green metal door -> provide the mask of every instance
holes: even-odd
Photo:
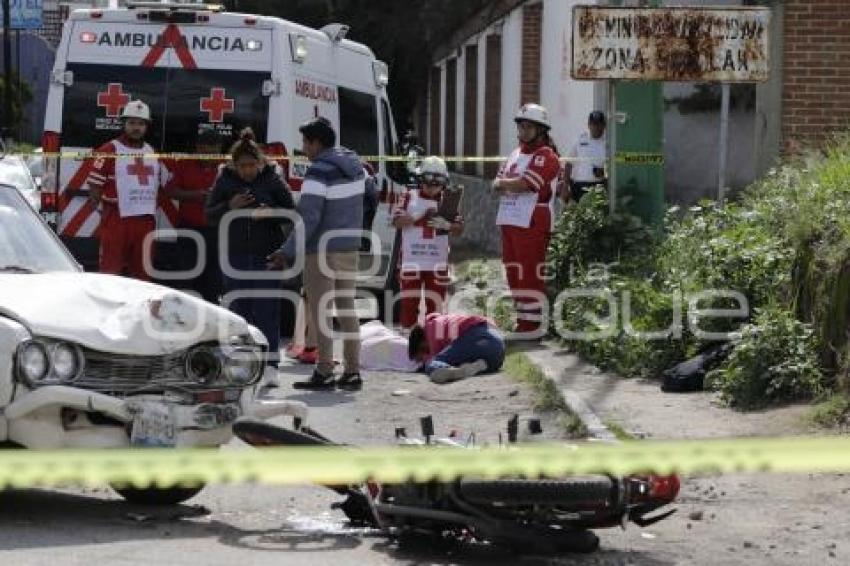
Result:
[[[616,115],[611,120],[616,128],[616,199],[620,206],[640,217],[653,226],[660,227],[663,220],[665,208],[664,196],[663,133],[663,82],[650,82],[619,81],[614,83],[616,106]]]
[[[616,116],[611,116],[610,123],[616,122],[616,144],[614,148],[616,162],[615,189],[617,202],[652,226],[661,227],[666,207],[664,199],[663,128],[663,82],[617,81],[611,84],[615,92]],[[660,0],[650,0],[644,4],[648,7],[656,7],[661,4]],[[612,0],[608,3],[615,6],[624,5],[622,0]]]

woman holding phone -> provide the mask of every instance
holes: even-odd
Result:
[[[266,273],[266,257],[281,246],[292,224],[289,220],[280,217],[281,210],[294,210],[295,205],[289,188],[275,170],[274,165],[266,160],[250,128],[245,128],[231,150],[229,163],[222,169],[206,207],[206,216],[210,225],[218,225],[223,221],[228,222],[226,234],[220,243],[222,260],[229,262],[231,269],[224,269],[225,306],[261,330],[269,342],[268,365],[277,366],[279,359],[281,298],[277,294],[281,289],[281,278],[259,277],[259,272]],[[227,295],[236,292],[248,294],[229,301]],[[243,211],[229,219],[227,214],[235,211]]]

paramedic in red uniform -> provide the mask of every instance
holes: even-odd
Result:
[[[100,273],[126,275],[143,280],[149,280],[150,276],[145,269],[143,257],[145,239],[154,230],[158,191],[162,175],[161,165],[157,159],[150,157],[155,151],[144,140],[151,122],[150,108],[143,102],[136,100],[128,103],[122,111],[123,131],[122,135],[96,149],[95,154],[115,154],[116,157],[97,157],[87,181],[92,201],[100,205],[101,217],[99,232],[100,245],[99,268]],[[149,250],[153,249],[152,242],[149,242]]]
[[[553,225],[552,207],[560,174],[560,161],[556,148],[549,135],[551,126],[547,110],[538,104],[524,104],[515,117],[520,144],[502,166],[492,186],[501,196],[496,224],[502,227],[502,258],[517,313],[516,333],[525,334],[524,338],[539,338],[543,332],[545,287],[544,268],[546,253]]]
[[[405,193],[399,208],[394,215],[393,225],[401,231],[402,244],[399,271],[400,289],[402,293],[400,301],[400,323],[403,328],[410,329],[418,322],[420,303],[424,289],[425,315],[442,311],[442,307],[450,280],[448,271],[449,257],[449,234],[458,235],[464,230],[462,220],[459,216],[450,221],[436,215],[444,190],[449,182],[448,170],[444,161],[438,157],[432,156],[423,160],[420,168],[418,188]]]
[[[216,131],[207,130],[198,135],[194,151],[203,158],[174,160],[169,167],[172,176],[164,188],[165,196],[180,202],[177,224],[178,229],[193,231],[200,235],[204,243],[204,254],[199,256],[198,243],[187,237],[179,238],[177,248],[181,258],[180,270],[189,271],[197,267],[198,262],[203,262],[203,269],[197,277],[191,280],[182,282],[183,287],[195,292],[210,303],[218,304],[222,288],[222,275],[219,263],[218,231],[217,227],[207,225],[205,205],[219,174],[221,161],[208,158],[222,152],[222,139]]]

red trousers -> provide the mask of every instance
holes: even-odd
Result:
[[[535,211],[531,225],[527,228],[512,226],[502,226],[502,259],[506,272],[507,280],[512,293],[517,314],[517,332],[534,332],[538,330],[543,320],[544,299],[546,291],[545,272],[545,263],[547,250],[551,234],[550,213],[548,207],[538,207]]]
[[[155,220],[153,216],[145,216],[121,218],[117,211],[106,209],[103,215],[100,227],[100,243],[99,272],[117,275],[127,275],[134,278],[147,281],[151,278],[144,267],[143,255],[144,251],[143,246],[146,236],[155,229]],[[151,241],[149,254],[153,254],[153,245]],[[152,264],[152,257],[148,263]]]
[[[399,272],[400,289],[402,293],[400,301],[400,322],[403,328],[410,328],[418,322],[420,303],[424,289],[426,315],[440,310],[445,299],[449,282],[448,271],[405,271]]]

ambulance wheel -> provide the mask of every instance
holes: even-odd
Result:
[[[192,498],[196,495],[204,488],[204,484],[190,487],[181,487],[177,486],[169,488],[134,488],[113,486],[113,489],[127,501],[131,503],[154,506],[168,506],[177,505],[186,501]]]

